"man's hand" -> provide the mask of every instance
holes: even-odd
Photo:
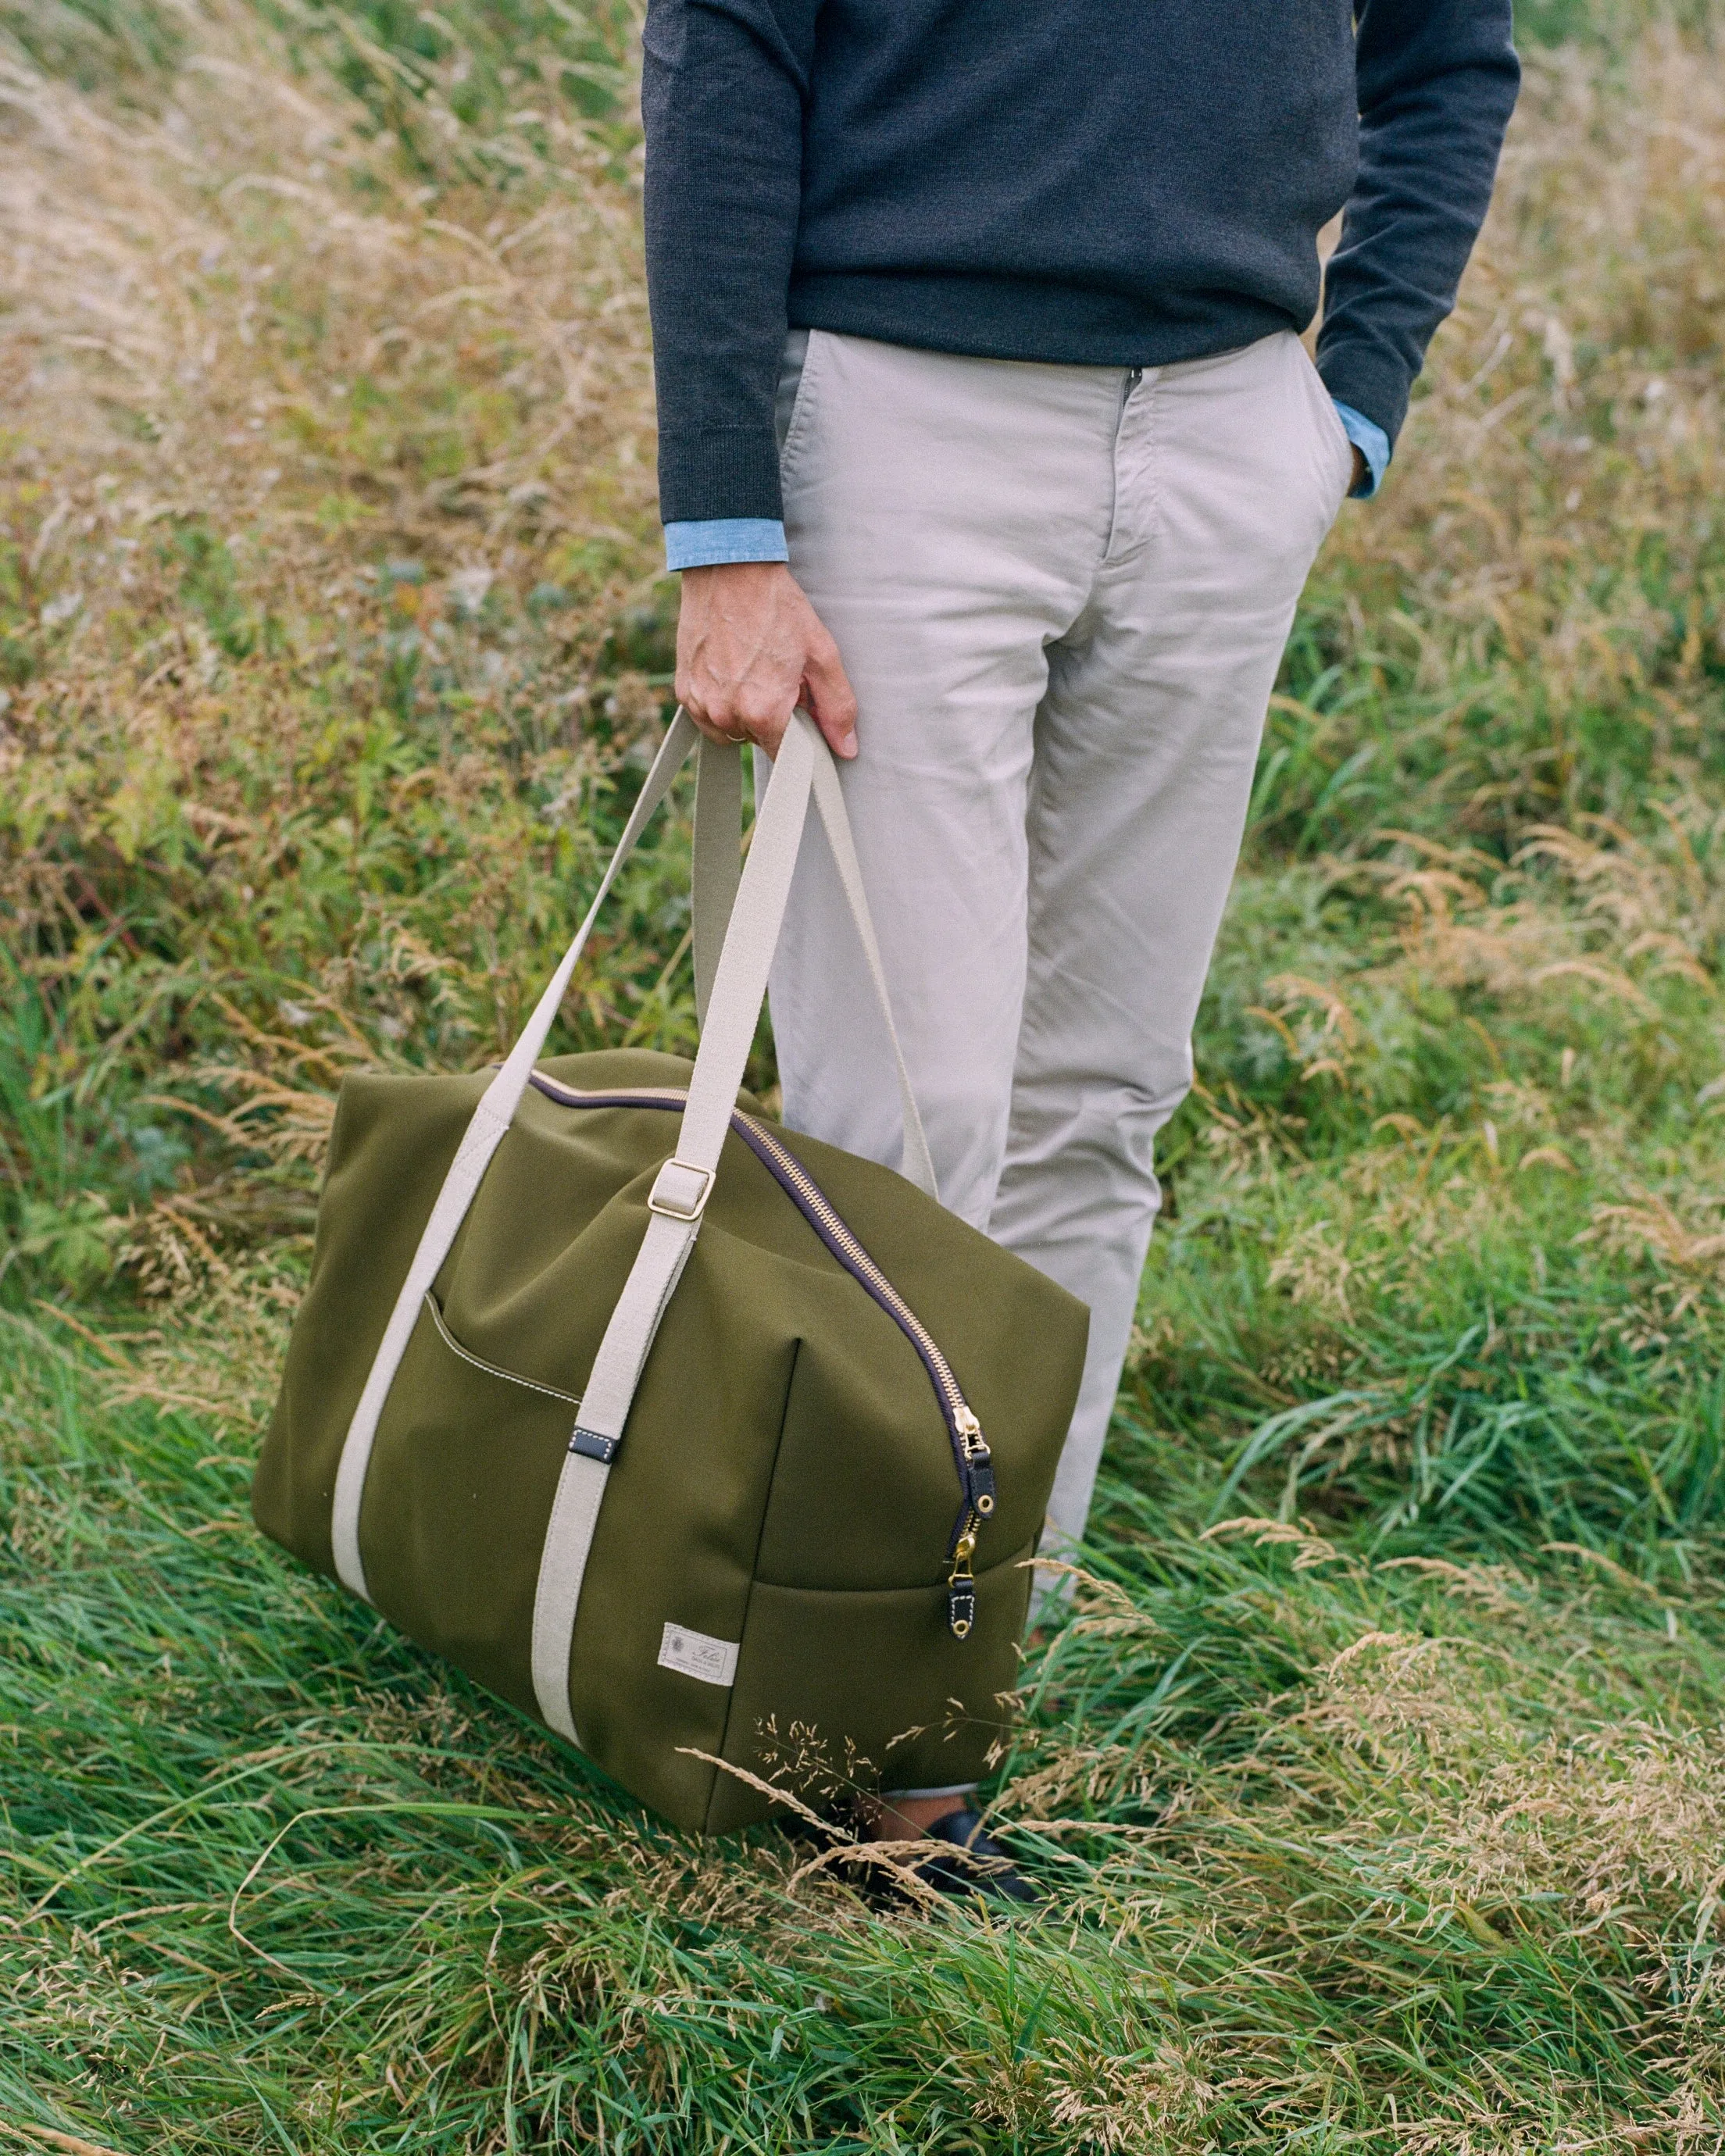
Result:
[[[800,703],[811,713],[834,754],[845,759],[855,756],[856,701],[834,642],[784,563],[759,562],[710,566],[683,571],[677,644],[676,696],[701,732],[715,740],[752,740],[771,754],[776,752],[795,707]]]
[[[1368,474],[1369,467],[1363,451],[1356,444],[1353,449],[1353,470],[1349,489],[1350,496],[1363,483]]]

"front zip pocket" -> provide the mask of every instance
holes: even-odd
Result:
[[[956,1640],[967,1639],[975,1622],[975,1589],[972,1561],[982,1527],[997,1508],[997,1492],[991,1450],[942,1350],[800,1161],[771,1130],[733,1109],[730,1127],[770,1172],[831,1254],[891,1319],[914,1348],[929,1378],[947,1431],[961,1491],[961,1503],[947,1543],[948,1625]],[[628,1106],[682,1111],[687,1094],[670,1088],[583,1093],[535,1071],[530,1083],[546,1097],[569,1107]]]
[[[975,1618],[975,1589],[971,1562],[983,1522],[995,1510],[996,1490],[990,1450],[941,1349],[803,1165],[773,1132],[735,1112],[732,1126],[776,1176],[833,1254],[895,1322],[915,1348],[932,1381],[948,1432],[963,1497],[948,1541],[947,1608],[949,1629],[960,1641],[969,1636]]]

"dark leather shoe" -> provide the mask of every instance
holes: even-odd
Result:
[[[1030,1906],[1044,1898],[1015,1867],[1006,1849],[983,1829],[981,1814],[963,1806],[937,1820],[927,1830],[929,1839],[950,1845],[953,1854],[939,1853],[908,1866],[915,1876],[942,1894],[976,1896]]]

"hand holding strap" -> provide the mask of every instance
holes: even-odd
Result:
[[[738,890],[742,814],[741,750],[703,737],[699,752],[692,868],[694,952],[698,1016],[705,1035],[716,971]],[[897,1031],[836,764],[817,734],[813,788],[842,890],[862,950],[895,1063],[904,1135],[901,1173],[937,1200],[940,1193]],[[792,726],[812,724],[799,712]]]

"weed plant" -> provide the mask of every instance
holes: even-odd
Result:
[[[258,1541],[245,1486],[305,1263],[321,1144],[344,1070],[471,1066],[500,1051],[584,900],[666,716],[675,596],[657,553],[627,13],[607,3],[0,0],[0,2136],[19,2148],[166,2151],[1059,2152],[1702,2152],[1725,2148],[1725,2016],[1716,1963],[1725,1875],[1725,90],[1707,13],[1543,0],[1525,10],[1528,78],[1492,220],[1378,502],[1346,510],[1311,582],[1271,713],[1244,865],[1196,1043],[1199,1082],[1163,1146],[1166,1198],[1094,1526],[1070,1612],[1026,1653],[1024,1724],[990,1795],[1050,1898],[1036,1922],[875,1910],[773,1829],[711,1845],[665,1830],[536,1732]],[[570,999],[557,1046],[692,1045],[685,822],[674,816],[634,866]]]

